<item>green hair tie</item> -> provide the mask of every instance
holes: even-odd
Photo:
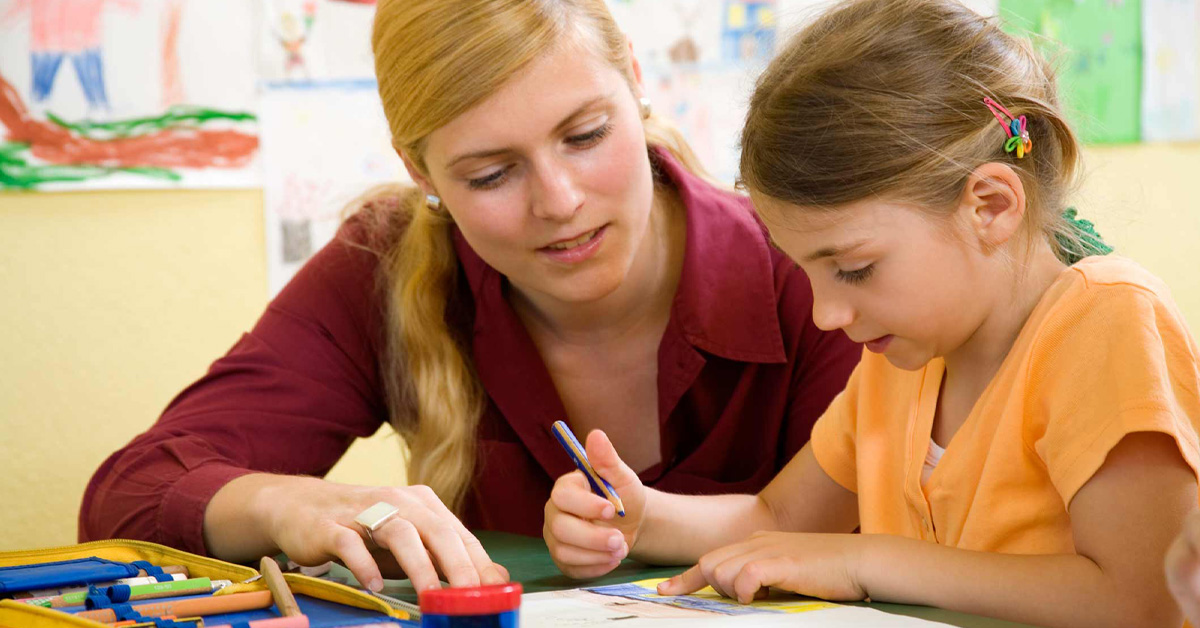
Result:
[[[1078,218],[1077,211],[1074,207],[1068,207],[1061,216],[1070,227],[1071,235],[1063,234],[1056,235],[1060,258],[1069,265],[1073,264],[1088,256],[1097,255],[1106,255],[1112,253],[1114,249],[1104,241],[1092,222],[1087,220]]]

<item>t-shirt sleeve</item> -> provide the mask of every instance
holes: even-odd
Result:
[[[1174,305],[1144,287],[1122,284],[1088,286],[1081,298],[1073,298],[1044,324],[1034,344],[1026,396],[1026,440],[1046,465],[1051,480],[1068,508],[1075,494],[1100,469],[1109,453],[1126,435],[1137,432],[1160,432],[1173,438],[1185,460],[1195,472],[1200,470],[1200,449],[1195,428],[1200,418],[1200,369],[1195,342]]]
[[[230,480],[252,472],[324,476],[356,438],[372,435],[388,417],[378,364],[381,323],[380,300],[374,295],[376,255],[338,238],[315,255],[272,302],[252,330],[246,334],[196,382],[177,395],[154,425],[107,459],[89,482],[79,519],[79,540],[119,537],[153,541],[200,554],[206,554],[202,531],[204,512],[212,496]]]
[[[857,478],[856,449],[858,395],[862,372],[867,364],[865,360],[860,362],[851,374],[844,390],[836,396],[813,427],[811,442],[816,461],[829,477],[848,490],[857,493]]]

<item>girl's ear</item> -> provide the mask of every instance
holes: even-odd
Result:
[[[968,221],[969,229],[987,248],[1003,245],[1019,232],[1026,210],[1026,200],[1024,186],[1018,174],[1008,165],[990,161],[976,168],[967,179],[960,201],[958,212]]]

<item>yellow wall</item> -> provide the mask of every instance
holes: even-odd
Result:
[[[253,323],[266,304],[266,275],[261,192],[188,192],[0,194],[0,498],[0,550],[74,543],[79,500],[90,475],[103,459],[149,425],[178,391],[197,377]],[[398,438],[384,441],[378,436],[355,447],[363,451],[334,470],[338,477],[374,478],[378,483],[403,482],[403,472],[396,453]]]
[[[194,379],[254,322],[267,301],[261,193],[208,191],[45,194],[0,194],[0,513],[0,550],[74,543],[78,504],[87,479],[107,455],[150,424],[173,395]],[[1192,188],[1200,173],[1200,144],[1094,149],[1088,152],[1090,177],[1081,193],[1083,215],[1096,221],[1103,236],[1166,280],[1194,330],[1200,330],[1200,207]],[[382,433],[356,445],[333,473],[337,480],[385,484],[403,481],[396,436]]]

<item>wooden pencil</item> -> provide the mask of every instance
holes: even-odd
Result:
[[[275,605],[282,616],[291,617],[302,615],[298,605],[278,565],[274,559],[265,555],[260,562],[260,571],[274,599]]]

